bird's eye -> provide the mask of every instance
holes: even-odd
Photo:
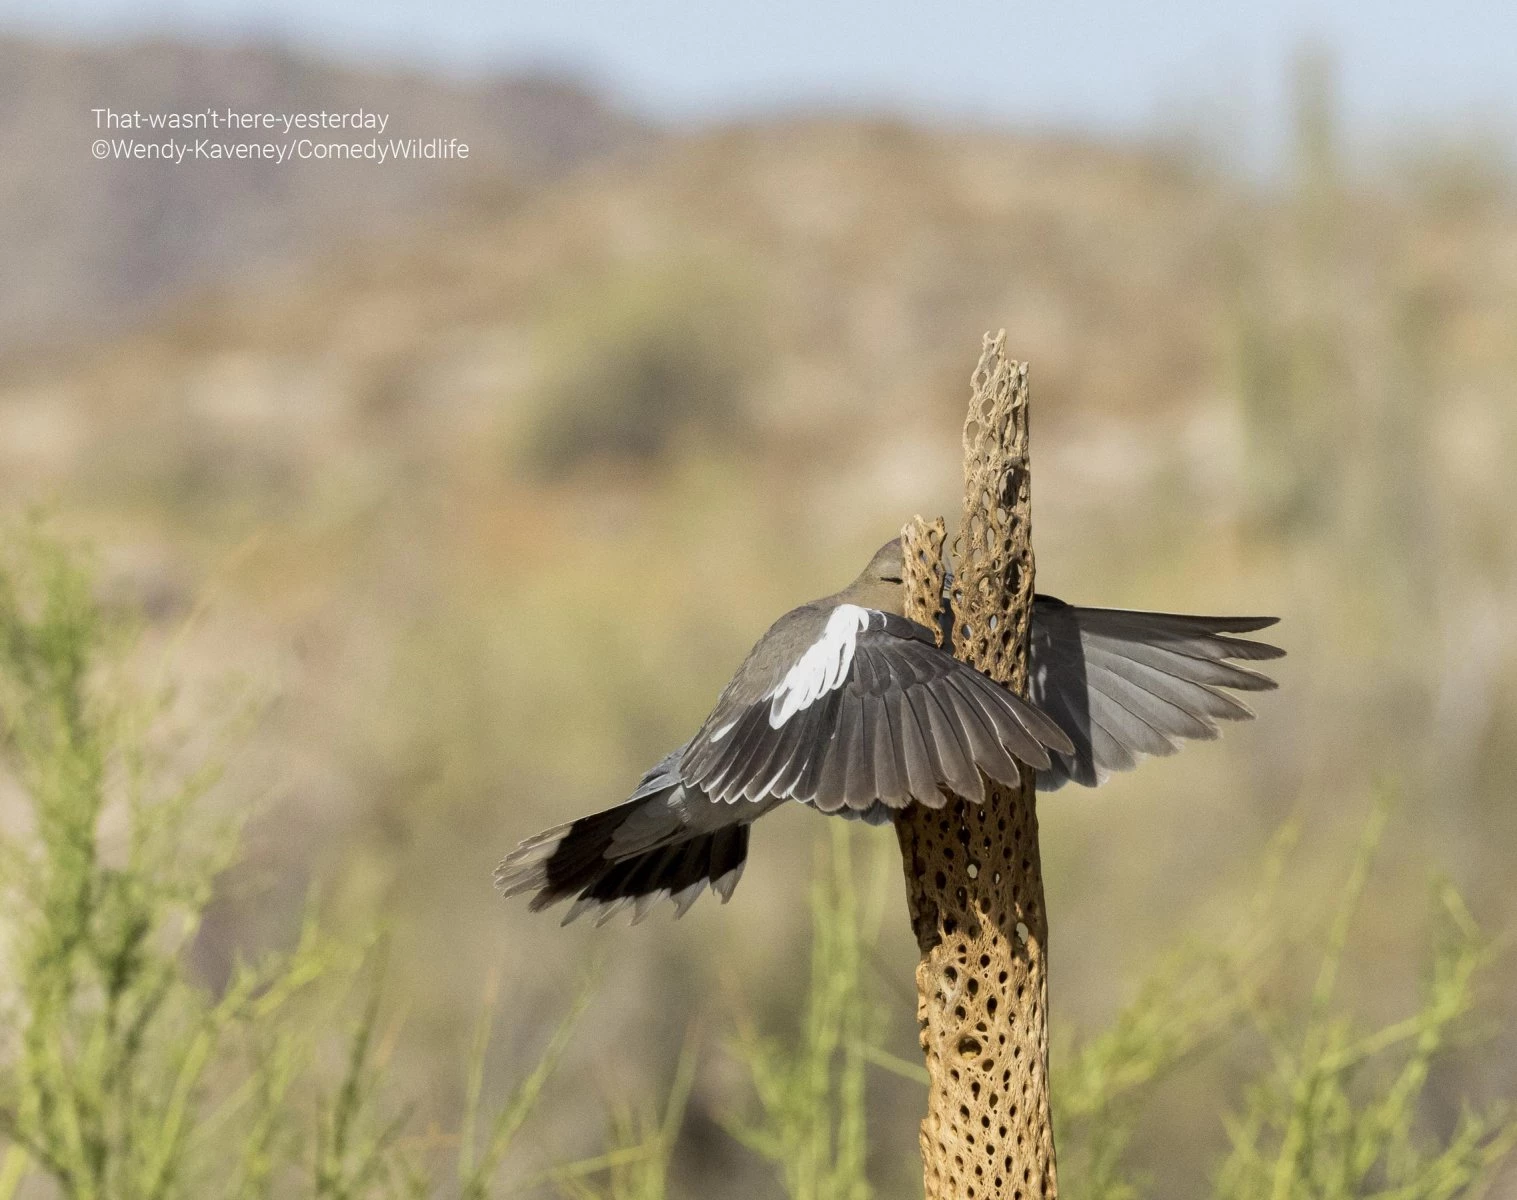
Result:
[[[888,576],[881,576],[881,581],[888,583],[899,584],[903,582],[903,579],[899,576]]]

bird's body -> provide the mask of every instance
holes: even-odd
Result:
[[[1215,737],[1215,720],[1251,717],[1248,708],[1220,689],[1261,690],[1275,686],[1267,677],[1225,660],[1277,658],[1275,647],[1225,635],[1265,628],[1271,618],[1210,618],[1079,608],[1039,595],[1033,606],[1029,698],[1024,700],[939,648],[933,632],[905,617],[900,542],[890,542],[848,588],[785,613],[757,642],[693,737],[650,770],[624,804],[529,838],[502,862],[495,879],[506,895],[532,892],[534,910],[574,896],[566,922],[593,908],[602,921],[632,903],[638,920],[661,896],[671,897],[681,915],[707,885],[727,900],[742,871],[751,823],[782,803],[799,802],[826,813],[881,823],[912,802],[941,807],[950,793],[980,800],[986,778],[1011,787],[1029,767],[1045,790],[1071,779],[1091,786],[1145,754],[1171,754],[1176,738]]]

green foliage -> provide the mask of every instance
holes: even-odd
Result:
[[[352,957],[307,924],[294,950],[236,966],[218,996],[195,980],[186,961],[217,876],[235,855],[236,825],[211,814],[203,799],[219,773],[219,760],[168,739],[157,726],[169,696],[140,696],[122,680],[121,658],[128,642],[94,604],[88,578],[69,554],[33,529],[6,541],[0,569],[0,726],[6,771],[22,805],[20,826],[0,839],[5,994],[0,1042],[0,1132],[10,1143],[14,1183],[31,1171],[50,1178],[70,1197],[157,1200],[183,1196],[272,1195],[290,1133],[287,1104],[304,1049],[289,1018],[321,978],[351,970]]]
[[[1243,1020],[1256,986],[1275,956],[1275,928],[1271,923],[1287,853],[1298,839],[1289,827],[1277,836],[1269,854],[1263,883],[1244,916],[1223,940],[1213,943],[1191,939],[1161,959],[1107,1029],[1067,1048],[1053,1072],[1053,1105],[1061,1177],[1073,1193],[1094,1200],[1130,1200],[1142,1193],[1127,1164],[1126,1153],[1153,1087],[1201,1055],[1218,1049]]]
[[[727,1127],[739,1140],[775,1164],[787,1195],[794,1200],[866,1200],[872,1193],[865,1171],[867,1154],[866,1075],[868,1048],[877,1046],[880,1020],[878,1003],[865,990],[864,955],[871,940],[854,885],[848,826],[834,821],[830,854],[818,871],[812,894],[813,934],[810,987],[803,1024],[796,1038],[783,1040],[759,1035],[750,1018],[741,1016],[734,1048],[751,1077],[761,1110],[756,1118],[731,1115]]]
[[[19,817],[0,833],[0,1141],[0,1199],[9,1200],[31,1179],[46,1179],[71,1200],[160,1200],[310,1196],[315,1200],[375,1200],[438,1194],[437,1173],[413,1161],[403,1136],[408,1114],[387,1092],[377,1037],[381,1007],[378,983],[352,1030],[337,1078],[322,1073],[319,1051],[363,960],[360,951],[334,942],[308,918],[293,949],[238,963],[218,990],[195,977],[192,947],[218,876],[236,857],[238,826],[207,802],[221,753],[165,732],[168,693],[141,695],[123,663],[131,640],[109,622],[93,599],[88,575],[66,550],[31,528],[0,543],[0,792]],[[541,1060],[486,1126],[477,1156],[474,1147],[488,1026],[483,1024],[470,1073],[468,1125],[458,1165],[458,1194],[471,1200],[489,1198],[503,1158],[566,1046],[583,997],[570,1010]]]
[[[495,1001],[493,980],[477,1026],[470,1063],[465,1115],[457,1167],[460,1200],[488,1200],[501,1165],[518,1132],[538,1104],[543,1090],[569,1045],[576,1024],[589,999],[589,986],[583,987],[554,1032],[537,1064],[529,1071],[487,1125],[484,1139],[476,1154],[476,1143],[481,1123],[480,1106],[486,1052],[489,1046]]]
[[[1242,1111],[1228,1122],[1233,1151],[1219,1170],[1217,1200],[1291,1200],[1300,1196],[1330,1200],[1371,1197],[1399,1200],[1442,1200],[1483,1195],[1493,1170],[1517,1143],[1517,1121],[1500,1109],[1463,1112],[1452,1132],[1439,1138],[1417,1128],[1432,1064],[1473,1008],[1476,975],[1490,959],[1491,948],[1452,888],[1444,886],[1439,897],[1444,924],[1419,1011],[1403,1020],[1368,1031],[1356,1030],[1350,1015],[1334,1010],[1334,997],[1351,926],[1361,901],[1385,814],[1378,808],[1369,823],[1323,952],[1304,1019],[1294,1028],[1255,1004],[1250,1012],[1256,1032],[1267,1044],[1271,1066],[1249,1087]]]
[[[662,1116],[624,1104],[613,1113],[614,1144],[605,1154],[557,1169],[549,1174],[560,1194],[568,1200],[662,1200],[667,1196],[670,1165],[694,1080],[698,1043],[693,1037],[687,1040],[676,1068],[674,1082]],[[587,1181],[598,1176],[604,1178],[603,1190]]]
[[[1144,983],[1134,1001],[1119,1013],[1111,1027],[1082,1044],[1053,1075],[1055,1116],[1060,1175],[1070,1193],[1093,1200],[1133,1200],[1143,1192],[1133,1180],[1125,1156],[1149,1090],[1197,1054],[1214,1046],[1238,1015],[1240,1004],[1234,985],[1237,958],[1217,948],[1195,943],[1171,954]]]
[[[1054,1075],[1061,1173],[1074,1194],[1104,1200],[1125,1200],[1146,1194],[1123,1161],[1147,1088],[1205,1049],[1223,1050],[1252,1035],[1265,1044],[1265,1065],[1244,1087],[1240,1110],[1225,1120],[1233,1149],[1217,1169],[1212,1195],[1221,1200],[1448,1200],[1481,1196],[1491,1173],[1517,1143],[1517,1123],[1503,1111],[1467,1112],[1444,1137],[1422,1128],[1431,1065],[1472,1011],[1477,973],[1490,962],[1491,950],[1452,888],[1439,892],[1446,928],[1434,955],[1425,998],[1418,1012],[1391,1024],[1356,1032],[1351,1014],[1334,1004],[1353,917],[1364,894],[1386,813],[1383,804],[1372,812],[1319,960],[1313,989],[1302,1013],[1260,1003],[1259,990],[1271,961],[1280,958],[1280,863],[1293,838],[1282,836],[1271,859],[1270,879],[1242,924],[1221,947],[1188,947],[1159,968],[1109,1030],[1085,1042]]]
[[[538,418],[529,447],[532,464],[549,475],[595,460],[622,460],[641,465],[663,459],[683,441],[710,446],[734,445],[747,427],[745,382],[754,350],[756,321],[753,309],[732,276],[706,264],[624,268],[565,293],[545,325],[546,365]]]

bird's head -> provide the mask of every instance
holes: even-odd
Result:
[[[904,615],[905,597],[903,586],[904,556],[901,540],[896,538],[882,546],[873,556],[863,571],[842,595],[848,602],[898,615]]]

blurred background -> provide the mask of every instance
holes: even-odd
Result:
[[[257,813],[196,946],[197,969],[214,983],[240,949],[288,942],[314,889],[338,926],[390,929],[389,992],[407,1019],[386,1072],[436,1125],[449,1126],[479,1000],[493,974],[510,1017],[489,1068],[507,1075],[531,1059],[591,960],[603,980],[518,1168],[523,1176],[601,1145],[605,1098],[661,1094],[692,1021],[719,1025],[732,996],[777,1022],[799,1005],[810,944],[804,895],[820,821],[802,810],[765,821],[735,900],[625,929],[567,928],[493,894],[492,866],[522,836],[621,799],[644,768],[687,735],[754,638],[786,607],[837,588],[912,514],[959,514],[961,425],[982,331],[1006,327],[1012,353],[1031,362],[1039,588],[1085,604],[1280,615],[1280,692],[1259,698],[1260,720],[1091,792],[1068,788],[1042,803],[1056,1042],[1108,1022],[1160,954],[1186,936],[1215,936],[1253,892],[1273,832],[1300,821],[1276,922],[1304,929],[1331,903],[1374,795],[1392,796],[1392,818],[1345,972],[1353,1005],[1375,1021],[1415,1007],[1434,882],[1452,880],[1488,934],[1517,930],[1517,631],[1517,58],[1502,4],[1073,5],[625,4],[171,3],[9,1],[0,23],[0,492],[12,511],[39,505],[94,547],[107,602],[141,617],[195,703],[250,695],[261,713],[217,799]],[[387,136],[462,139],[468,159],[398,162],[96,162],[94,108],[149,111],[371,111],[389,116]],[[1249,1050],[1210,1055],[1157,1092],[1132,1151],[1159,1195],[1198,1196],[1225,1135],[1217,1099]],[[1433,1122],[1453,1123],[1463,1103],[1512,1094],[1517,1068],[1517,961],[1496,965],[1482,1041],[1443,1058],[1430,1082]],[[699,1074],[675,1167],[679,1195],[771,1196],[772,1171],[717,1128],[730,1074],[716,1061]],[[895,1007],[889,1046],[913,1058],[912,945],[899,879],[885,871],[885,918],[873,965]],[[921,1093],[887,1076],[871,1093],[881,1180],[907,1188]]]

